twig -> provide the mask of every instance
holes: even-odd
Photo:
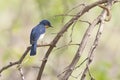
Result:
[[[77,66],[72,70],[74,70],[80,67],[88,58],[85,59]],[[69,65],[66,69],[67,70],[65,70],[61,73],[56,76],[59,77],[66,72],[69,68],[68,69]]]
[[[77,15],[71,15],[67,13],[69,13],[75,9],[81,6],[85,6],[85,4],[80,4],[74,7],[70,10],[69,10],[63,14],[59,15],[55,15],[55,17],[58,16],[63,16],[62,22],[63,24],[65,17],[64,16],[71,16],[72,17]]]
[[[77,22],[76,20],[72,26],[71,31],[69,44],[72,42],[72,37],[74,28]]]
[[[70,17],[77,16],[75,15],[71,14],[73,15],[69,14],[58,14],[60,15],[55,15],[55,17],[60,16],[72,16]]]
[[[92,24],[88,21],[83,20],[79,20],[79,21],[87,23],[90,25]]]
[[[110,11],[106,6],[100,5],[98,6],[107,12],[107,14],[106,12],[107,18],[105,18],[106,23],[107,22],[110,21],[111,17],[112,16]]]
[[[80,73],[76,76],[71,75],[71,77],[72,77],[76,79],[78,79],[78,77],[83,73]]]
[[[85,8],[85,4],[80,4],[74,7],[70,10],[69,10],[65,13],[63,14],[55,15],[55,17],[58,16],[72,16],[70,17],[77,16],[72,14],[73,15],[67,14],[69,13],[75,9],[81,6],[84,6]]]
[[[92,76],[88,67],[88,73],[91,79],[89,80],[95,80]]]
[[[85,8],[86,4],[80,4],[74,7],[70,10],[65,13],[69,13],[73,10],[81,6],[84,6]]]
[[[76,45],[79,46],[81,44],[66,44],[68,45],[64,45],[60,47],[59,47],[56,49],[54,50],[57,50],[68,46],[72,46]]]
[[[20,74],[22,80],[25,80],[23,73],[23,71],[20,65],[18,65],[18,70]]]
[[[120,2],[120,0],[116,0],[116,1],[113,2],[115,3]]]
[[[37,66],[32,66],[32,68],[40,69],[39,68],[41,67]]]
[[[83,63],[86,63],[84,62],[88,60],[88,58],[87,58],[85,59],[80,63],[82,64],[79,64],[79,65],[75,67],[75,69],[79,68]]]
[[[5,66],[0,69],[0,74],[5,70],[9,68],[18,64],[21,64],[24,59],[30,50],[31,46],[28,46],[23,54],[18,61],[14,62],[10,62],[9,64]],[[43,45],[37,45],[37,47],[39,47],[50,46],[50,44],[47,44]]]
[[[13,66],[19,63],[19,61],[15,61],[17,62],[12,62],[9,64],[5,66],[0,69],[0,75],[4,70],[8,69],[8,68]]]

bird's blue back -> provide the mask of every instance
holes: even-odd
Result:
[[[45,33],[45,26],[42,24],[38,24],[37,26],[32,29],[30,37],[30,44],[32,44],[36,43],[40,36],[40,35]]]

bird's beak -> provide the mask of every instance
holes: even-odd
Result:
[[[45,26],[45,28],[49,28],[49,26]]]
[[[53,26],[51,25],[49,26],[53,28]]]
[[[50,26],[47,25],[44,27],[49,28],[49,27],[53,28],[53,26],[49,25]]]
[[[49,28],[49,27],[53,28],[54,27],[50,25],[46,25],[45,28]]]

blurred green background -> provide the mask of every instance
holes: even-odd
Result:
[[[63,14],[74,7],[82,3],[84,3],[89,4],[97,0],[48,0],[0,0],[0,55],[1,53],[0,60],[0,69],[4,66],[11,62],[17,61],[25,51],[26,47],[30,45],[29,42],[30,33],[32,28],[39,23],[42,19],[46,19],[50,20],[54,28],[51,28],[47,29],[47,31],[43,41],[38,42],[38,43],[45,44],[50,43],[59,31],[63,26],[71,17],[70,16],[62,17],[64,16],[54,16],[56,15]],[[103,33],[98,46],[94,53],[94,58],[92,64],[91,62],[90,71],[91,73],[96,80],[120,80],[120,48],[120,43],[119,45],[120,39],[120,7],[120,3],[116,3],[112,8],[111,11],[112,17],[110,22],[106,22],[105,24]],[[68,44],[71,38],[70,37],[72,25],[69,29],[63,36],[58,43],[57,46],[52,52],[49,58],[42,77],[43,79],[41,80],[57,80],[57,75],[64,71],[64,68],[68,66],[72,60],[75,54],[78,47],[79,46],[69,46],[58,49],[58,47],[64,46],[64,45]],[[37,49],[37,55],[33,57],[27,56],[23,62],[22,66],[25,78],[25,80],[35,80],[37,76],[38,72],[38,68],[34,68],[34,66],[40,66],[42,58],[43,58],[46,51],[47,51],[48,47],[42,47]],[[73,34],[72,37],[72,43],[80,43],[84,33],[88,26],[88,24],[80,22],[77,22],[74,28]],[[19,72],[15,66],[3,72],[0,77],[0,80],[21,80]],[[98,7],[96,7],[91,10],[82,17],[79,19],[85,20],[89,20],[87,21],[91,22],[99,15],[102,10]],[[79,61],[78,65],[86,58],[90,47],[94,39],[97,30],[97,26],[94,30],[85,50],[80,61]],[[75,70],[70,78],[70,80],[79,80],[81,76],[77,76],[83,71],[85,65],[84,63],[81,67]],[[74,14],[78,12],[81,8],[82,7],[79,7],[68,14]],[[87,76],[87,80],[89,80],[89,76]],[[76,77],[78,78],[73,78]],[[64,17],[64,21],[63,20]]]

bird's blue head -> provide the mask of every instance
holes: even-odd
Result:
[[[51,23],[47,20],[43,20],[39,23],[45,25],[47,27],[52,27]]]

